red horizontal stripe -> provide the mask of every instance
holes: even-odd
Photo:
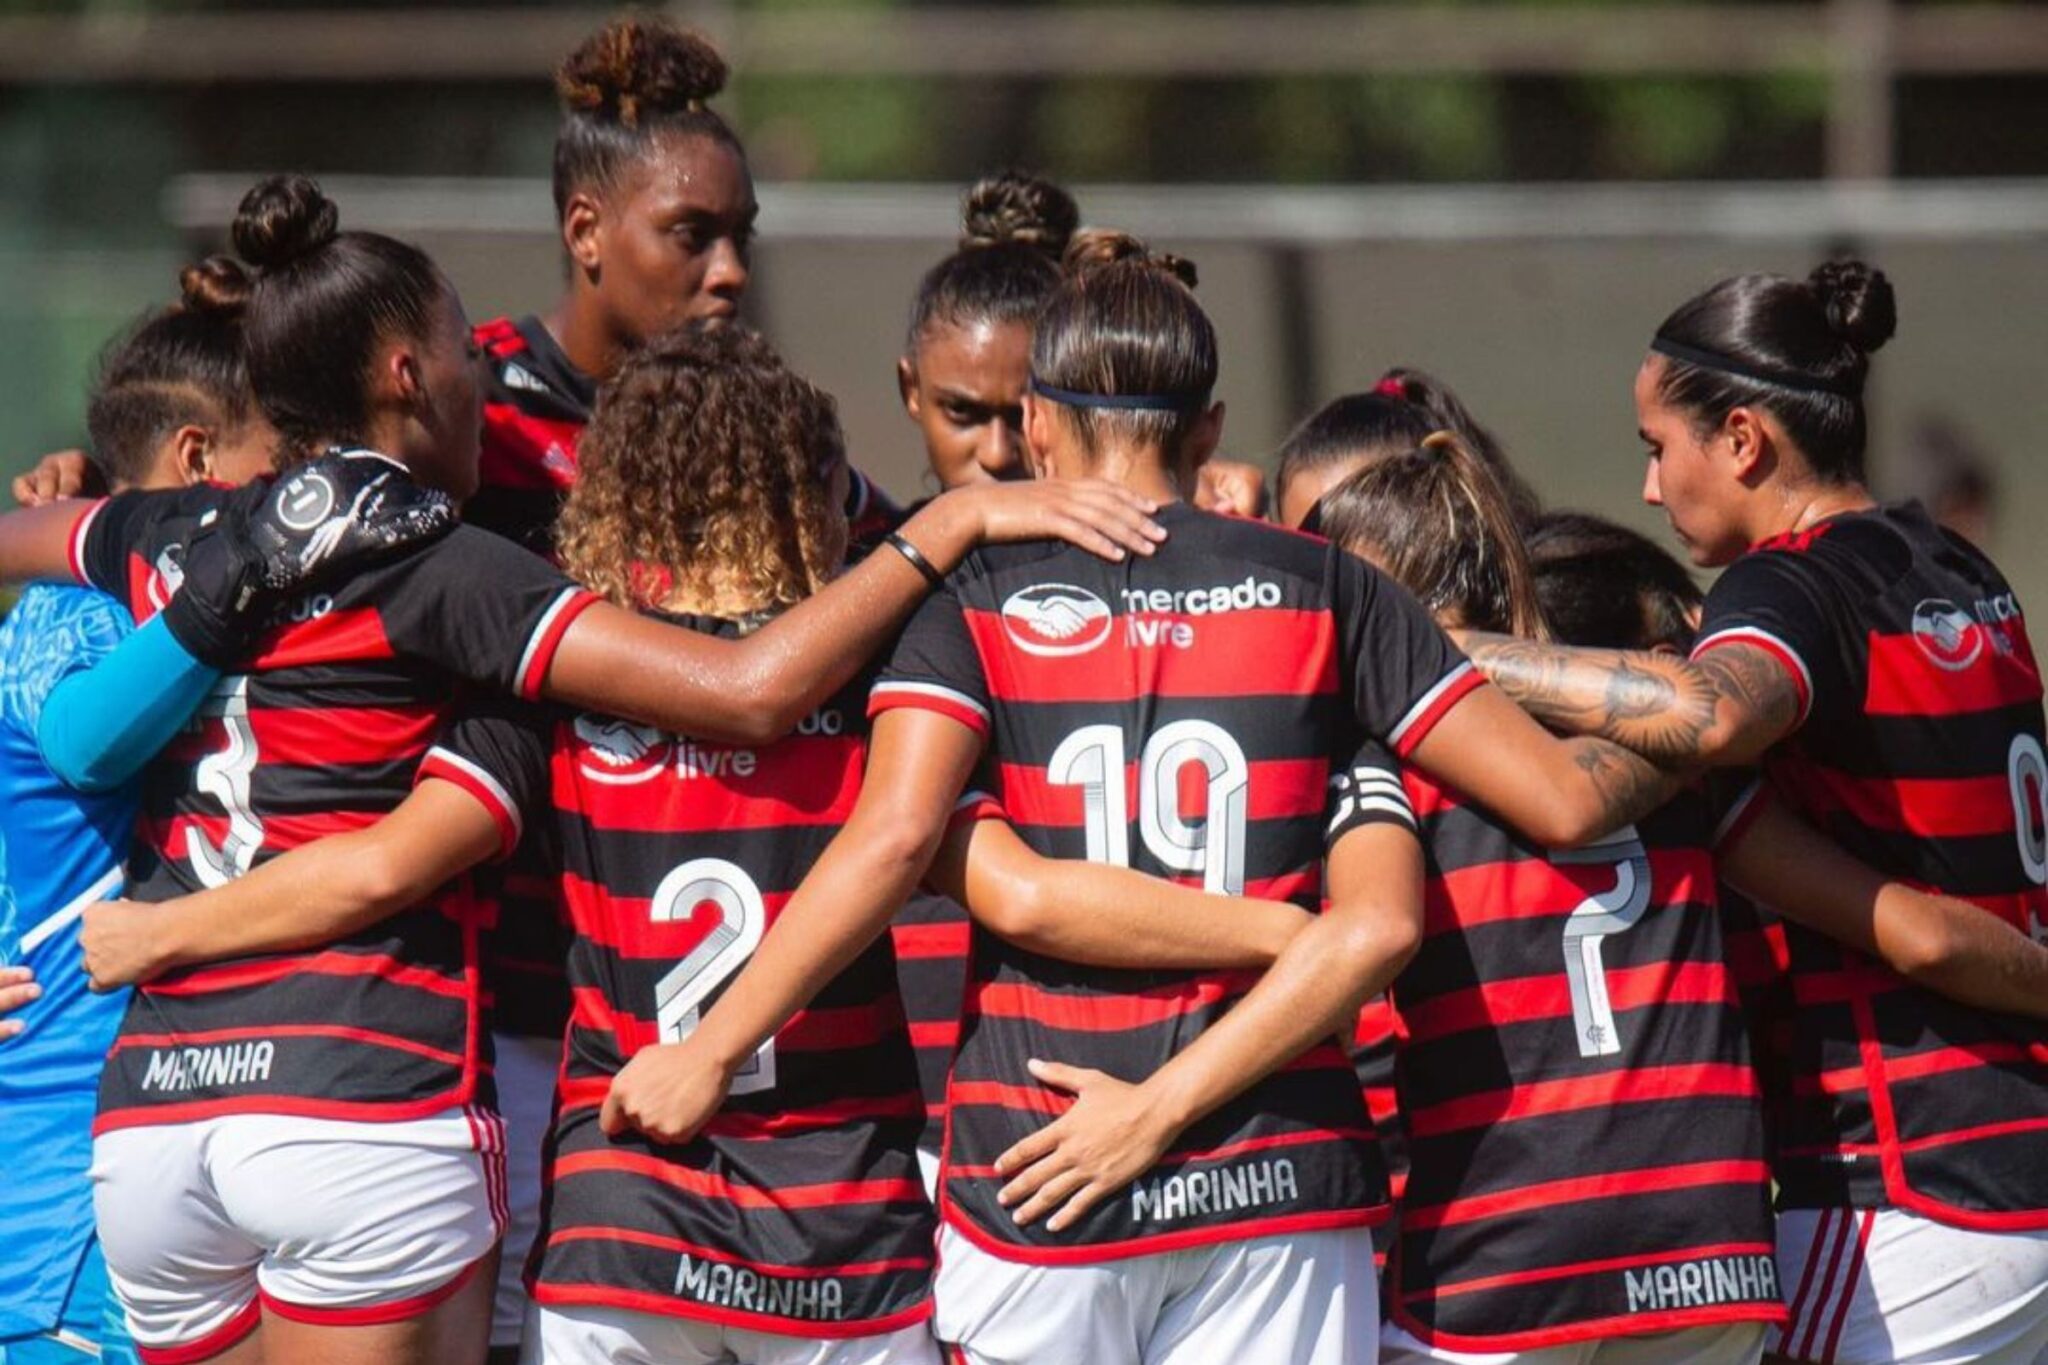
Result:
[[[1808,762],[1785,763],[1773,767],[1773,780],[1811,816],[1844,813],[1872,830],[1934,838],[2012,835],[2015,822],[2015,807],[2007,774],[1974,778],[1864,778]]]
[[[1401,1295],[1402,1303],[1415,1303],[1480,1291],[1697,1259],[1774,1254],[1774,1244],[1737,1242],[1694,1246],[1639,1255],[1578,1262],[1457,1281],[1439,1282],[1423,1289],[1407,1291]]]
[[[302,974],[333,976],[370,976],[400,986],[454,998],[466,998],[470,991],[467,983],[420,966],[404,963],[387,954],[326,951],[200,968],[149,983],[142,989],[149,995],[176,996],[199,995],[268,984]]]
[[[1989,1141],[2030,1132],[2048,1131],[2048,1116],[2044,1116],[1975,1126],[1898,1142],[1897,1147],[1900,1152],[1909,1153],[1966,1142]],[[1872,1155],[1881,1154],[1873,1150]]]
[[[1329,763],[1325,758],[1250,761],[1245,815],[1249,820],[1273,820],[1308,817],[1321,818],[1328,800]],[[1084,788],[1078,785],[1056,785],[1048,781],[1044,767],[1004,763],[999,767],[1004,810],[1018,824],[1058,828],[1080,828],[1084,821]],[[1137,762],[1132,760],[1123,768],[1128,812],[1133,821],[1139,816]],[[1191,820],[1204,813],[1201,803],[1207,789],[1197,787],[1181,810]]]
[[[701,1131],[704,1136],[743,1140],[766,1139],[856,1124],[922,1117],[926,1109],[920,1096],[912,1090],[897,1095],[849,1098],[768,1113],[721,1111],[714,1114]],[[558,1109],[564,1114],[601,1107],[610,1089],[612,1076],[562,1078],[558,1087]]]
[[[913,1020],[908,1025],[909,1035],[913,1046],[920,1049],[937,1048],[951,1049],[957,1044],[960,1026],[956,1018],[933,1021]]]
[[[1063,1113],[1073,1102],[1071,1097],[1038,1085],[1012,1085],[999,1082],[963,1080],[956,1077],[948,1083],[945,1102],[951,1107],[974,1106],[998,1107],[1031,1111],[1051,1118]]]
[[[464,1058],[416,1040],[374,1030],[350,1026],[275,1024],[190,1032],[159,1034],[129,1034],[118,1037],[111,1051],[115,1053],[145,1047],[184,1048],[239,1041],[272,1040],[291,1038],[312,1038],[358,1043],[401,1051],[456,1067],[465,1066]]]
[[[1472,988],[1414,1001],[1405,995],[1401,1002],[1402,1017],[1412,1038],[1437,1039],[1460,1031],[1493,1029],[1501,1025],[1572,1016],[1568,978],[1560,971],[1541,975],[1484,983]],[[1610,968],[1605,975],[1612,1008],[1623,1011],[1668,1005],[1723,1004],[1736,1008],[1740,1002],[1728,969],[1721,963],[1660,962],[1638,966]]]
[[[572,1227],[553,1232],[546,1243],[549,1247],[583,1241],[616,1242],[650,1247],[690,1255],[698,1259],[745,1267],[772,1276],[794,1278],[820,1278],[870,1276],[895,1272],[926,1270],[934,1264],[934,1256],[906,1257],[830,1266],[801,1266],[757,1261],[715,1250],[681,1239],[629,1228]]]
[[[1248,971],[1216,974],[1129,993],[1079,993],[1050,991],[1026,984],[988,983],[971,992],[970,1011],[983,1016],[1027,1019],[1044,1027],[1093,1032],[1111,1032],[1138,1029],[1209,1009],[1247,992],[1256,982],[1260,973]]]
[[[1566,917],[1590,896],[1613,891],[1618,876],[1612,863],[1558,865],[1537,857],[1465,867],[1429,879],[1425,888],[1425,935],[1455,934],[1470,926],[1511,920]],[[1652,882],[1652,910],[1687,902],[1711,904],[1716,896],[1712,855],[1705,847],[1648,849]]]
[[[552,766],[557,805],[593,828],[665,834],[776,829],[843,824],[858,794],[866,749],[859,737],[790,737],[756,750],[660,735],[629,771],[659,770],[641,782],[605,782],[590,775],[619,776],[622,770],[598,758],[587,742],[564,743],[559,728]]]
[[[1561,1179],[1425,1206],[1406,1206],[1401,1213],[1403,1227],[1420,1231],[1548,1207],[1727,1184],[1764,1185],[1770,1178],[1767,1162],[1730,1160],[1692,1163]]]
[[[1371,1141],[1377,1136],[1372,1128],[1318,1128],[1274,1135],[1206,1149],[1191,1148],[1172,1151],[1159,1158],[1152,1169],[1198,1162],[1224,1161],[1261,1152],[1332,1142]],[[942,1172],[941,1179],[999,1178],[994,1166],[971,1166],[962,1164],[947,1166]]]
[[[1408,1112],[1410,1134],[1420,1138],[1489,1124],[1618,1104],[1662,1102],[1700,1096],[1750,1097],[1759,1093],[1755,1073],[1750,1067],[1724,1064],[1700,1064],[1620,1070],[1582,1077],[1540,1082],[1458,1098]]]
[[[890,930],[896,956],[900,959],[964,958],[968,955],[972,927],[965,920],[955,923],[893,924]]]
[[[683,918],[660,921],[652,919],[652,898],[618,896],[603,886],[566,871],[562,875],[563,898],[576,932],[593,944],[630,959],[680,960],[698,945],[719,921],[714,907],[690,907]],[[771,924],[790,897],[790,892],[763,890],[762,897]]]
[[[559,1180],[581,1175],[603,1173],[641,1176],[694,1196],[722,1200],[740,1207],[779,1209],[901,1202],[922,1202],[926,1198],[921,1183],[915,1179],[836,1182],[768,1188],[735,1183],[713,1173],[691,1169],[660,1158],[624,1150],[575,1152],[556,1157],[553,1175]]]
[[[425,752],[446,716],[446,707],[438,702],[392,707],[250,708],[245,718],[261,764],[326,768],[334,766],[389,763],[417,757]],[[226,742],[222,719],[205,717],[194,731],[179,737],[166,751],[172,756],[190,761],[222,749]]]
[[[262,644],[251,666],[255,672],[269,672],[289,668],[354,661],[379,661],[394,658],[396,653],[385,631],[380,613],[375,607],[338,608],[306,622],[287,625],[269,635]]]
[[[1141,697],[1221,698],[1255,696],[1303,697],[1334,694],[1338,684],[1335,620],[1330,611],[1277,608],[1234,610],[1211,615],[1122,614],[1122,603],[1110,603],[1116,613],[1100,646],[1079,654],[1050,657],[1029,654],[1013,644],[999,613],[967,608],[964,620],[982,658],[991,697],[1036,702],[1119,702]],[[1171,642],[1177,629],[1192,642],[1185,648]],[[1246,660],[1259,660],[1259,668],[1246,668]]]
[[[1996,626],[1973,625],[1971,631],[1977,642],[1977,655],[1966,668],[1942,668],[1912,634],[1886,635],[1874,631],[1868,636],[1869,666],[1864,710],[1871,715],[1941,717],[1967,714],[2041,702],[2042,685],[2023,619],[2017,618]],[[2010,653],[1997,647],[1999,632],[2010,646]]]
[[[2031,1063],[2048,1068],[2048,1043],[2025,1044],[1996,1042],[1938,1048],[1911,1056],[1887,1058],[1884,1063],[1884,1077],[1893,1084],[1987,1066]],[[1865,1090],[1867,1077],[1861,1066],[1839,1068],[1795,1079],[1795,1089],[1800,1093],[1845,1094]]]

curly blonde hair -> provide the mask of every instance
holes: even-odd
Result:
[[[813,593],[838,570],[847,547],[845,510],[829,494],[834,472],[844,460],[842,437],[832,397],[792,372],[760,335],[737,325],[692,324],[635,352],[603,388],[579,445],[580,475],[561,516],[558,548],[565,570],[608,599],[627,608],[661,606],[678,584],[744,601],[749,611],[790,605]]]

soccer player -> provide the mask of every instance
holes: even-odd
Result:
[[[2017,598],[1982,552],[1936,527],[1918,507],[1878,505],[1862,480],[1870,356],[1896,329],[1894,293],[1882,274],[1856,261],[1824,265],[1803,280],[1756,274],[1723,281],[1679,307],[1660,325],[1634,384],[1638,424],[1650,454],[1643,496],[1664,509],[1695,562],[1726,568],[1710,592],[1692,661],[1475,638],[1475,657],[1513,695],[1554,726],[1603,733],[1675,763],[1765,764],[1771,792],[1877,868],[1969,901],[2003,923],[2007,965],[1959,974],[1949,943],[1895,964],[1879,936],[1787,926],[1796,1013],[1791,1093],[1777,1151],[1780,1273],[1794,1316],[1775,1346],[1784,1358],[1813,1361],[2034,1361],[2048,1344],[2048,1166],[2037,1158],[2048,1124],[2048,1037],[2041,1022],[1995,1002],[2048,920],[2040,678]]]
[[[763,1052],[717,1124],[683,1147],[624,1130],[605,1103],[640,1051],[684,1034],[838,825],[858,782],[865,718],[858,684],[771,746],[725,747],[590,713],[481,714],[460,720],[422,764],[416,792],[376,826],[295,849],[225,886],[154,907],[111,908],[88,923],[87,960],[97,979],[149,979],[167,967],[324,941],[360,928],[502,848],[526,824],[559,862],[579,936],[567,964],[576,1000],[538,1292],[542,1307],[528,1355],[549,1360],[612,1359],[635,1350],[690,1360],[729,1350],[745,1361],[934,1360],[925,1328],[933,1227],[920,1189],[905,1182],[921,1117],[887,945],[877,942]],[[562,519],[564,564],[614,601],[732,635],[810,594],[836,570],[847,537],[839,486],[846,471],[829,399],[791,374],[750,332],[729,328],[678,333],[629,358],[588,429],[585,470]],[[1106,867],[1046,864],[984,817],[954,833],[956,886],[991,909],[1024,942],[1048,932],[1031,921],[1066,916],[1094,951],[1124,952],[1133,933],[1235,964],[1266,964],[1307,917],[1284,903],[1213,898]],[[1010,895],[1027,879],[1044,897]],[[691,420],[674,420],[687,390]]]
[[[474,1275],[498,1237],[497,1137],[480,1074],[473,907],[455,890],[409,907],[349,941],[258,968],[232,966],[138,992],[109,1059],[96,1146],[98,1205],[116,1287],[146,1348],[206,1354],[236,1349],[263,1316],[266,1352],[397,1359],[464,1359],[490,1284]],[[562,697],[737,740],[779,733],[842,685],[924,587],[913,557],[947,566],[980,534],[1070,533],[1115,554],[1151,545],[1138,500],[1109,489],[1017,489],[944,499],[904,526],[899,547],[744,642],[718,642],[607,607],[522,550],[469,527],[296,603],[283,626],[260,640],[252,670],[223,679],[218,716],[156,765],[146,796],[138,894],[152,900],[226,880],[308,837],[367,824],[401,799],[455,683]],[[330,447],[378,445],[456,497],[474,490],[480,391],[458,298],[423,253],[372,233],[337,233],[335,208],[308,180],[279,177],[251,191],[234,226],[238,249],[257,269],[246,323],[251,384],[292,458]],[[240,655],[217,584],[191,578],[171,597],[172,551],[232,506],[231,495],[207,489],[16,513],[0,524],[0,576],[73,575],[124,592],[139,617],[170,595],[188,651],[217,666]],[[269,1195],[278,1184],[304,1188],[317,1168],[322,1197],[281,1205]],[[121,656],[163,635],[145,628],[115,652]]]
[[[1605,1359],[1722,1365],[1756,1360],[1766,1323],[1784,1320],[1773,1260],[1762,1120],[1739,995],[1727,969],[1710,845],[1713,821],[1698,794],[1684,794],[1596,847],[1557,855],[1532,846],[1480,807],[1367,746],[1344,775],[1332,821],[1335,834],[1389,805],[1410,814],[1428,857],[1429,895],[1423,946],[1392,990],[1398,1021],[1397,1091],[1410,1164],[1386,1286],[1391,1317],[1382,1354],[1389,1362],[1509,1360],[1561,1365]],[[1376,461],[1325,496],[1317,509],[1327,533],[1412,589],[1446,626],[1548,636],[1508,500],[1480,460],[1448,432],[1431,435],[1416,451]]]
[[[1204,885],[1318,899],[1328,755],[1359,727],[1442,767],[1560,843],[1581,842],[1662,798],[1664,783],[1610,749],[1554,740],[1471,675],[1412,599],[1325,543],[1173,503],[1160,512],[1175,532],[1142,572],[1103,574],[1047,545],[970,559],[907,631],[875,691],[870,771],[853,814],[743,971],[688,1041],[645,1057],[639,1122],[685,1135],[706,1121],[747,1055],[880,930],[930,858],[960,788],[987,749],[1007,813],[1039,851],[1204,878]],[[1329,872],[1330,906],[1260,978],[1183,970],[1109,972],[1075,957],[1016,949],[976,924],[970,997],[950,1086],[937,1328],[971,1360],[1370,1360],[1376,1319],[1368,1224],[1384,1213],[1384,1188],[1357,1084],[1334,1036],[1413,943],[1414,868],[1371,857]],[[1220,431],[1214,333],[1177,268],[1126,237],[1077,238],[1066,278],[1038,321],[1024,431],[1036,474],[1097,470],[1162,499],[1187,496]]]
[[[14,969],[19,996],[0,1032],[0,1095],[10,1142],[9,1240],[0,1253],[0,1359],[14,1365],[134,1360],[93,1231],[88,1168],[93,1097],[127,995],[88,995],[81,970],[79,918],[82,907],[120,889],[120,858],[133,826],[138,795],[129,779],[184,717],[152,730],[142,715],[122,717],[135,742],[112,754],[95,750],[53,716],[68,679],[103,656],[129,632],[129,619],[114,598],[82,588],[36,584],[23,591],[0,626],[0,885],[0,960]],[[237,484],[269,469],[274,435],[253,402],[242,357],[238,295],[219,293],[215,272],[196,266],[183,276],[181,301],[146,318],[105,352],[88,404],[87,423],[104,482],[112,488],[175,488],[203,479]]]

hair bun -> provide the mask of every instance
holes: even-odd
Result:
[[[730,72],[726,62],[706,36],[655,17],[638,16],[610,21],[580,44],[558,67],[554,81],[564,110],[636,128],[644,118],[701,106],[724,89]]]
[[[1824,262],[1809,275],[1808,284],[1821,304],[1830,329],[1857,350],[1868,354],[1882,347],[1895,333],[1897,320],[1894,290],[1882,272],[1857,259]]]
[[[1066,251],[1079,226],[1079,212],[1075,201],[1063,188],[1047,180],[1014,170],[978,181],[966,194],[963,206],[963,233],[959,244],[962,249],[993,247],[1014,243],[1038,248],[1056,260]]]
[[[1076,233],[1066,250],[1063,265],[1068,273],[1078,275],[1127,263],[1163,272],[1190,289],[1196,287],[1199,278],[1194,263],[1186,258],[1169,253],[1154,252],[1140,239],[1128,233],[1110,229],[1088,229]]]
[[[242,259],[260,269],[277,269],[331,242],[337,235],[338,211],[313,180],[301,175],[276,175],[260,181],[243,197],[232,227],[232,241]]]
[[[215,255],[184,267],[179,278],[183,307],[189,311],[230,317],[239,316],[248,302],[253,282],[241,264],[229,257]]]

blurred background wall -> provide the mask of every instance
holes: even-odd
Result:
[[[1900,290],[1901,333],[1877,365],[1873,465],[1886,492],[1988,499],[1988,541],[2025,595],[2048,591],[2048,475],[2033,451],[2048,404],[2048,43],[2048,6],[2020,3],[1647,4],[1623,0],[1469,0],[1451,5],[763,3],[669,6],[719,38],[739,73],[721,106],[742,130],[763,187],[763,232],[747,309],[799,365],[838,395],[856,457],[905,497],[921,492],[921,454],[896,406],[892,368],[916,276],[952,243],[961,186],[983,171],[1017,163],[1072,182],[1088,221],[1130,227],[1194,257],[1221,333],[1231,452],[1261,459],[1307,408],[1399,361],[1440,372],[1496,430],[1552,503],[1600,508],[1657,527],[1635,500],[1642,467],[1627,394],[1645,339],[1668,308],[1719,276],[1748,268],[1800,272],[1830,252],[1853,248],[1888,270]],[[560,280],[545,174],[555,119],[547,67],[608,11],[566,6],[16,5],[0,0],[0,469],[76,439],[92,354],[125,319],[166,294],[182,259],[213,245],[252,175],[291,167],[320,175],[351,224],[418,239],[448,265],[476,318],[544,308]]]

